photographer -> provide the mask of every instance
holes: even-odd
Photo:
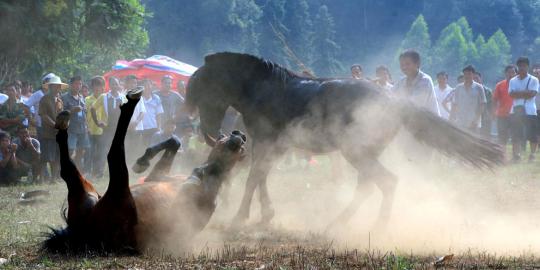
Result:
[[[0,130],[0,185],[8,185],[17,183],[21,176],[24,174],[25,170],[24,165],[20,162],[16,156],[17,148],[17,144],[11,142],[11,138],[9,134]]]

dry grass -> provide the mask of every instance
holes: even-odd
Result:
[[[346,195],[354,186],[355,181],[352,173],[347,172],[343,181],[328,181],[330,169],[326,157],[318,157],[319,165],[305,170],[297,168],[273,172],[269,181],[271,193],[277,211],[276,222],[268,228],[250,225],[238,231],[225,230],[241,195],[243,180],[233,181],[230,204],[219,208],[213,221],[189,252],[174,256],[163,252],[148,252],[140,256],[127,257],[119,256],[96,256],[88,253],[84,256],[70,257],[40,253],[39,247],[43,232],[47,232],[47,226],[63,226],[60,211],[65,201],[66,191],[64,183],[49,185],[27,185],[0,188],[0,258],[9,259],[0,268],[11,269],[431,269],[436,268],[433,262],[440,256],[451,253],[457,254],[444,268],[449,269],[531,269],[540,268],[540,260],[524,248],[522,254],[516,253],[508,255],[505,249],[482,251],[482,246],[453,248],[413,249],[406,245],[391,243],[380,248],[377,241],[370,239],[343,241],[343,235],[336,237],[321,233],[325,221],[329,221],[330,217],[319,217],[330,213],[337,214],[336,209],[341,209],[350,196]],[[537,195],[540,185],[537,177],[540,172],[540,163],[509,166],[494,173],[474,173],[448,172],[434,180],[439,190],[447,190],[457,186],[470,192],[458,192],[451,196],[456,205],[470,211],[484,211],[496,209],[498,214],[511,213],[519,207],[521,211],[530,211],[532,220],[540,216]],[[18,199],[22,191],[45,189],[52,193],[44,203],[28,206],[19,205]],[[98,190],[104,190],[106,186],[105,180],[97,184]],[[255,203],[252,223],[257,219],[257,203]],[[242,171],[237,178],[245,179],[246,172]],[[329,210],[329,202],[336,205]],[[477,194],[482,194],[481,204]],[[400,230],[392,226],[390,230]]]

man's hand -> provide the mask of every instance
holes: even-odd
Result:
[[[11,149],[12,153],[15,153],[18,147],[18,145],[14,143],[11,144]]]
[[[102,128],[106,127],[106,125],[103,121],[99,121],[97,125],[98,125],[98,127]]]
[[[82,111],[82,107],[80,106],[74,106],[73,108],[72,106],[71,112],[73,113],[77,113],[81,111]]]
[[[31,139],[30,137],[26,137],[22,140],[22,144],[26,146],[30,146],[31,144]]]

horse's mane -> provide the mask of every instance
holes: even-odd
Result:
[[[205,65],[214,66],[225,66],[230,67],[232,62],[236,66],[248,66],[252,67],[254,71],[262,75],[270,75],[275,78],[278,78],[284,81],[287,81],[291,79],[320,80],[306,75],[297,73],[269,60],[265,59],[249,54],[229,52],[221,52],[205,56]]]

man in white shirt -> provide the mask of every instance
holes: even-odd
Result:
[[[434,88],[435,94],[436,99],[439,106],[440,114],[441,112],[441,117],[447,120],[449,119],[450,114],[451,110],[451,106],[445,105],[444,101],[446,100],[449,95],[454,89],[448,85],[448,75],[446,72],[442,71],[437,74],[437,83]]]
[[[24,103],[24,105],[28,107],[32,113],[33,115],[34,120],[34,124],[36,127],[37,134],[38,140],[41,140],[41,118],[38,113],[39,111],[39,104],[42,97],[46,94],[48,90],[42,88],[32,94]],[[55,76],[55,74],[53,73],[47,73],[42,79],[42,85],[48,83],[51,78]]]
[[[537,110],[535,101],[539,86],[539,80],[528,73],[529,67],[529,59],[525,57],[520,57],[517,61],[518,75],[511,79],[509,85],[509,93],[513,100],[513,106],[511,110],[512,139],[513,149],[513,161],[516,162],[520,161],[522,148],[521,145],[525,140],[529,140],[530,144],[531,152],[529,156],[529,161],[534,161],[537,148],[537,138],[534,131],[536,123]]]
[[[431,111],[440,117],[439,107],[436,99],[432,80],[430,76],[420,70],[420,54],[414,50],[410,49],[400,54],[399,59],[401,71],[406,75],[396,83],[393,88],[393,92],[398,96],[406,99],[418,106],[423,107]]]
[[[142,122],[143,126],[143,129],[141,133],[143,143],[147,146],[149,146],[151,141],[152,136],[161,129],[161,117],[164,112],[161,100],[157,95],[152,93],[152,85],[150,80],[146,79],[147,80],[143,80],[144,90],[141,101],[143,101],[146,109],[146,113],[144,114]]]
[[[464,77],[464,82],[457,85],[452,98],[452,108],[450,116],[450,120],[454,122],[458,126],[463,129],[468,130],[474,133],[477,132],[480,124],[482,113],[487,102],[484,90],[482,86],[474,81],[475,70],[473,66],[469,65],[462,70]]]

